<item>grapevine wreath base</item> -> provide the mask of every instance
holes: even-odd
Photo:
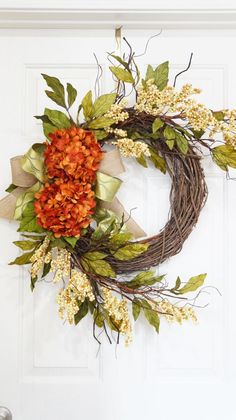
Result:
[[[187,83],[179,90],[175,87],[177,75],[172,86],[168,82],[169,63],[165,62],[154,68],[148,65],[145,77],[141,77],[132,48],[127,44],[130,52],[122,57],[109,53],[110,70],[115,80],[115,90],[107,94],[99,95],[99,73],[97,78],[95,101],[91,91],[87,92],[78,108],[75,104],[78,91],[68,82],[65,88],[57,78],[42,74],[50,90],[46,90],[47,96],[57,104],[57,109],[45,109],[44,114],[36,117],[42,121],[45,138],[44,143],[35,143],[25,155],[11,160],[13,182],[7,190],[8,194],[0,203],[0,216],[17,220],[22,238],[13,243],[25,252],[9,264],[30,265],[31,290],[51,272],[53,276],[53,282],[62,284],[57,299],[60,317],[72,324],[78,324],[87,314],[91,314],[94,338],[100,343],[100,336],[103,331],[111,343],[113,337],[111,330],[116,331],[118,343],[120,335],[124,336],[126,345],[131,342],[133,325],[131,318],[131,308],[134,321],[143,313],[147,321],[158,333],[161,318],[180,323],[188,319],[196,320],[194,303],[207,274],[196,275],[184,283],[178,276],[174,285],[169,285],[164,275],[157,275],[154,267],[180,252],[185,241],[198,221],[199,215],[207,197],[207,188],[201,164],[205,149],[219,167],[227,173],[229,167],[236,168],[236,110],[213,111],[198,103],[194,96],[201,92]],[[122,158],[134,159],[145,168],[149,164],[171,177],[170,207],[169,220],[163,229],[157,234],[148,238],[117,200],[116,193],[122,184],[117,175],[123,170]],[[134,106],[127,105],[131,92],[135,97]],[[114,152],[106,152],[106,144],[114,147]]]
[[[111,257],[106,258],[111,262],[117,273],[123,274],[136,271],[148,269],[153,266],[158,266],[166,260],[180,252],[185,241],[198,221],[199,215],[207,197],[207,188],[203,171],[200,163],[201,157],[195,152],[193,147],[189,146],[187,157],[177,150],[171,152],[165,142],[149,139],[149,142],[154,150],[165,159],[166,165],[166,170],[170,176],[172,183],[170,194],[170,213],[168,222],[165,226],[158,234],[141,241],[149,245],[147,250],[139,256],[134,259],[125,261],[118,261]],[[132,117],[132,122],[138,131],[145,118],[144,114]],[[149,123],[150,131],[154,120],[150,115],[146,124],[146,130]],[[77,244],[78,249],[87,245],[81,239]],[[129,127],[130,121],[127,120],[125,127]]]

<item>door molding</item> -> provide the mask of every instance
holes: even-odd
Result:
[[[225,0],[222,8],[222,1],[215,0],[213,9],[211,0],[192,0],[190,5],[188,0],[179,0],[177,10],[175,5],[176,0],[169,0],[168,4],[163,0],[158,0],[158,8],[156,0],[146,0],[143,4],[136,0],[123,0],[110,2],[110,0],[92,0],[88,3],[80,0],[1,0],[0,9],[0,28],[12,28],[61,29],[100,28],[105,29],[114,28],[122,25],[126,28],[145,28],[156,29],[160,28],[173,29],[177,29],[181,28],[188,29],[235,29],[236,21],[236,10],[234,0]]]

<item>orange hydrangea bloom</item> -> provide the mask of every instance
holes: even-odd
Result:
[[[57,179],[53,184],[46,183],[43,189],[39,192],[35,194],[35,199],[34,206],[37,217],[37,223],[47,230],[54,232],[54,236],[58,238],[62,236],[79,236],[82,229],[87,227],[91,222],[91,216],[94,212],[96,204],[94,197],[94,193],[91,188],[91,184],[87,183],[86,185],[69,180],[63,180]]]
[[[98,170],[99,164],[103,156],[100,144],[97,141],[93,133],[78,127],[73,126],[68,129],[61,129],[49,135],[51,139],[51,143],[47,145],[44,153],[45,159],[45,164],[47,168],[47,173],[49,178],[75,179],[85,183],[94,183],[96,176],[96,171]]]

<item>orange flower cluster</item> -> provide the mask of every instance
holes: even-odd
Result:
[[[83,130],[82,128],[72,127],[69,130],[63,129],[57,131],[49,135],[52,141],[45,151],[45,163],[47,168],[48,178],[77,179],[83,182],[94,182],[96,177],[96,171],[98,170],[99,164],[102,158],[102,153],[101,148],[92,132]]]
[[[85,185],[71,181],[64,181],[58,178],[53,184],[46,183],[43,190],[40,192],[35,194],[35,209],[38,219],[38,223],[45,229],[55,232],[55,237],[66,236],[77,236],[82,228],[86,228],[90,222],[90,217],[96,204],[94,198],[94,194],[89,183]]]
[[[35,194],[36,199],[34,205],[38,223],[44,228],[54,232],[55,237],[68,236],[79,236],[82,229],[87,227],[91,222],[91,216],[94,212],[96,204],[92,188],[92,184],[96,178],[96,173],[103,155],[101,148],[92,132],[76,127],[71,127],[69,130],[63,129],[57,131],[50,135],[52,142],[48,144],[44,152],[45,158],[45,163],[49,180],[41,191]]]

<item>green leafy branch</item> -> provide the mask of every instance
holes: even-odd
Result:
[[[72,105],[73,105],[75,101],[77,96],[77,92],[75,88],[69,83],[67,83],[67,98],[66,100],[65,93],[65,89],[64,87],[58,78],[46,75],[47,74],[42,74],[43,77],[51,91],[47,90],[45,92],[48,97],[57,104],[67,110],[71,123],[74,124],[73,118],[72,117],[70,113],[70,109]]]

